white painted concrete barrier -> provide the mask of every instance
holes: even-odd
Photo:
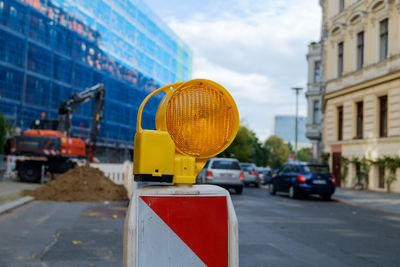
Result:
[[[123,185],[124,183],[124,173],[123,164],[119,164],[101,163],[91,163],[90,166],[96,168],[100,169],[105,175],[107,177],[111,180],[116,184]]]
[[[122,185],[126,188],[127,192],[129,198],[131,198],[134,188],[135,184],[133,180],[133,162],[129,161],[126,161],[122,164],[118,164],[98,163],[93,163],[89,165],[92,167],[97,168],[104,172],[105,176],[107,177],[116,184]]]
[[[228,191],[220,187],[211,185],[187,185],[161,186],[147,186],[135,189],[132,196],[125,221],[123,267],[173,266],[209,266],[214,267],[239,266],[238,249],[238,223],[231,199]]]
[[[131,199],[133,192],[136,186],[136,183],[134,182],[133,173],[133,162],[127,161],[125,161],[123,165],[124,179],[124,186],[127,191],[128,197],[130,199]]]

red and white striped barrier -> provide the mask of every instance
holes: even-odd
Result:
[[[0,178],[2,179],[6,179],[15,178],[17,174],[15,169],[17,161],[25,161],[25,157],[22,156],[0,155]]]
[[[209,185],[178,185],[174,186],[149,186],[137,189],[133,193],[125,223],[124,240],[124,267],[169,266],[213,266],[217,267],[232,266],[238,266],[238,227],[236,215],[228,191],[217,186]]]
[[[55,156],[60,154],[61,153],[57,150],[49,150],[45,149],[43,150],[42,150],[45,155],[51,156]]]

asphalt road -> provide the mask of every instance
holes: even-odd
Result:
[[[240,266],[360,266],[400,266],[400,215],[360,207],[350,206],[334,201],[324,201],[316,197],[310,197],[303,199],[289,199],[287,195],[270,196],[265,189],[245,188],[243,195],[232,195],[232,197],[239,222],[239,232]]]
[[[103,203],[68,203],[35,201],[6,214],[0,215],[0,266],[14,267],[21,266],[59,266],[63,267],[98,266],[122,266],[123,234],[123,226],[126,207],[119,203],[112,203],[107,205]]]
[[[265,189],[245,188],[243,195],[231,194],[239,221],[240,266],[398,266],[400,262],[400,215],[364,208],[345,205],[334,201],[323,201],[317,198],[309,198],[297,200],[289,199],[286,195],[270,196]],[[120,203],[62,203],[36,201],[0,216],[0,266],[122,266],[122,257],[123,224],[126,208]]]

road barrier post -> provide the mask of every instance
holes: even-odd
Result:
[[[231,199],[228,191],[217,186],[209,185],[195,185],[193,186],[146,186],[135,191],[131,200],[125,223],[124,248],[124,267],[167,266],[238,266],[238,223]]]
[[[132,195],[125,223],[124,236],[124,267],[175,266],[238,266],[238,227],[236,215],[228,191],[217,186],[207,185],[194,185],[197,175],[205,165],[208,159],[219,154],[233,142],[239,127],[239,115],[235,102],[227,90],[217,83],[202,78],[190,81],[171,84],[158,89],[145,98],[138,111],[135,139],[133,172],[135,182],[164,182],[176,184],[171,186],[154,185],[137,188],[136,183],[132,184]],[[148,100],[160,91],[166,94],[158,107],[156,117],[156,130],[142,130],[141,119],[144,107]]]

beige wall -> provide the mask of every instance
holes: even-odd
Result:
[[[398,59],[400,52],[400,34],[399,19],[400,5],[389,4],[390,1],[382,0],[367,1],[360,0],[348,5],[346,11],[339,13],[336,11],[335,16],[329,18],[324,15],[323,20],[324,29],[328,36],[324,40],[324,77],[327,84],[327,93],[356,83],[364,81],[369,78],[378,77],[388,72],[388,66],[398,68],[400,63]],[[379,33],[380,21],[389,17],[389,64],[380,64],[379,55]],[[364,31],[365,52],[364,55],[364,69],[357,71],[357,33]],[[338,43],[344,42],[344,57],[343,76],[338,80]],[[338,6],[339,0],[324,1],[329,6],[336,10],[333,6]],[[328,10],[324,6],[323,11]]]
[[[386,155],[400,155],[400,4],[400,0],[360,0],[346,1],[345,10],[339,14],[339,0],[324,0],[323,5],[323,26],[327,36],[323,40],[323,64],[325,84],[323,137],[324,151],[330,153],[332,145],[342,145],[342,155],[349,158],[365,156],[374,159]],[[389,18],[389,53],[387,60],[379,61],[379,24],[385,18]],[[388,95],[388,137],[379,138],[379,96]],[[363,140],[356,139],[356,104],[359,100],[364,102],[364,109]],[[360,31],[364,31],[364,67],[357,71],[357,35]],[[344,63],[343,76],[338,77],[338,46],[339,42],[344,42]],[[338,142],[338,113],[337,108],[343,105],[343,140]],[[375,165],[370,172],[370,188],[378,191],[378,169]],[[350,165],[349,174],[346,186],[350,187],[354,185],[355,167]],[[400,192],[400,177],[392,186],[393,191]]]

